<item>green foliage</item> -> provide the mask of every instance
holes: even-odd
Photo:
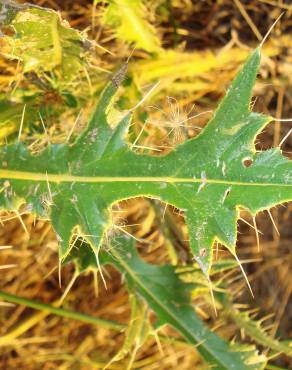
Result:
[[[114,124],[111,120],[115,111],[112,105],[118,88],[123,78],[124,70],[119,71],[106,86],[87,126],[74,142],[51,144],[39,154],[32,154],[26,145],[19,141],[2,147],[0,151],[0,208],[7,210],[27,210],[50,219],[60,242],[60,259],[65,263],[74,260],[79,273],[91,268],[99,269],[101,264],[113,264],[125,277],[131,294],[132,318],[124,346],[113,360],[122,359],[133,346],[136,350],[141,346],[151,329],[147,319],[145,301],[158,317],[156,329],[167,323],[179,331],[187,341],[195,345],[204,358],[217,369],[260,369],[264,367],[266,359],[256,353],[255,348],[227,343],[210,331],[196,314],[191,303],[191,296],[200,289],[205,292],[210,275],[232,268],[235,262],[226,261],[212,266],[212,249],[215,239],[223,244],[236,256],[236,227],[240,207],[246,208],[254,215],[260,211],[292,199],[292,162],[283,157],[279,148],[256,152],[254,145],[255,136],[269,123],[270,118],[250,111],[251,96],[260,60],[260,52],[258,48],[249,58],[209,123],[199,136],[180,145],[168,155],[161,157],[137,154],[126,141],[125,137],[131,118],[131,112],[123,112],[118,124]],[[153,266],[144,262],[130,242],[124,239],[116,239],[109,251],[104,248],[106,234],[112,226],[110,208],[115,202],[137,196],[145,196],[161,200],[183,210],[189,231],[190,246],[194,257],[204,276],[193,266],[179,269],[169,266]],[[26,72],[46,73],[51,72],[64,81],[74,80],[82,65],[81,59],[83,48],[81,35],[63,24],[56,13],[33,8],[16,14],[13,23],[16,35],[9,38],[13,57],[22,61]],[[143,2],[139,1],[127,5],[127,0],[110,2],[105,15],[105,22],[114,22],[121,37],[150,52],[157,52],[160,46],[152,28],[143,19]],[[236,318],[238,325],[257,341],[275,350],[285,350],[279,343],[263,336],[260,328],[251,322],[242,314]],[[15,122],[20,119],[24,108],[20,105],[12,112],[10,104],[4,101],[0,106],[1,122],[15,126]],[[78,248],[73,233],[83,235],[88,244],[81,243]],[[127,17],[118,15],[121,5]],[[133,33],[133,24],[142,32]]]
[[[262,322],[265,321],[261,319],[257,320],[252,318],[250,312],[246,311],[245,312],[241,312],[233,307],[230,303],[229,305],[229,309],[225,310],[225,314],[229,317],[251,338],[259,344],[271,349],[279,353],[284,353],[288,356],[292,356],[292,349],[289,345],[284,342],[281,342],[275,339],[268,335],[266,331],[262,327]]]
[[[257,355],[254,346],[241,346],[228,344],[222,340],[205,326],[195,312],[190,300],[190,293],[193,285],[184,283],[180,280],[175,272],[174,267],[168,265],[160,266],[156,266],[145,263],[139,256],[132,242],[123,238],[120,239],[116,238],[111,253],[104,254],[104,262],[112,264],[117,267],[120,271],[125,276],[129,289],[134,290],[141,295],[156,314],[158,319],[156,325],[156,329],[168,323],[180,332],[188,342],[194,344],[198,350],[213,369],[263,369],[266,362],[265,356]]]
[[[88,239],[97,255],[101,246],[104,234],[110,226],[109,206],[120,200],[142,195],[158,198],[183,210],[189,228],[190,244],[195,258],[204,273],[208,275],[212,261],[212,246],[215,239],[221,242],[235,255],[236,226],[240,206],[249,209],[252,214],[292,198],[292,189],[291,162],[281,155],[280,149],[276,148],[260,152],[255,152],[253,141],[258,132],[267,124],[269,118],[249,111],[251,92],[255,79],[260,58],[259,50],[255,50],[233,83],[226,97],[203,132],[197,137],[180,145],[168,155],[163,157],[154,157],[137,154],[130,149],[124,138],[131,116],[126,113],[117,126],[113,130],[107,122],[107,115],[120,78],[119,73],[107,86],[86,129],[73,144],[51,145],[37,156],[33,156],[21,142],[3,148],[0,154],[1,168],[0,175],[6,185],[0,199],[1,207],[12,209],[17,205],[26,202],[31,210],[41,216],[50,217],[61,242],[60,256],[63,260],[70,252],[70,241],[73,229],[77,227],[82,234],[89,235]],[[249,167],[245,167],[245,158],[250,158],[254,163]],[[261,196],[264,188],[266,197]]]
[[[22,114],[24,109],[24,106],[20,104],[13,104],[6,100],[0,100],[0,139],[5,138],[16,132],[20,124],[22,118]],[[32,114],[31,110],[25,117],[26,121],[29,115],[30,117]],[[26,122],[24,122],[24,125],[26,125]]]
[[[82,55],[85,51],[83,44],[84,40],[79,31],[70,28],[68,24],[60,19],[59,15],[55,12],[37,8],[28,8],[16,13],[15,17],[11,23],[11,26],[15,32],[13,36],[4,38],[9,46],[6,54],[11,58],[20,60],[23,64],[23,71],[36,73],[52,71],[59,74],[59,77],[65,81],[70,81],[76,78],[82,66]]]
[[[17,68],[11,70],[14,75],[10,77],[10,81],[4,92],[0,93],[0,141],[11,140],[19,130],[23,112],[25,109],[23,127],[29,129],[24,131],[44,131],[40,116],[48,129],[51,124],[58,124],[62,119],[64,113],[66,117],[78,115],[75,111],[88,101],[93,93],[87,78],[90,55],[88,47],[91,43],[84,38],[85,34],[71,28],[56,12],[26,4],[4,3],[0,12],[0,15],[6,22],[0,26],[4,33],[1,42],[1,56],[4,57],[3,64],[9,66],[12,60],[19,62]]]
[[[190,343],[194,345],[208,363],[215,369],[263,369],[267,360],[264,355],[259,355],[254,346],[225,342],[207,328],[196,313],[191,302],[191,293],[194,288],[193,284],[184,282],[176,272],[175,267],[168,265],[155,266],[144,262],[138,253],[132,241],[124,237],[117,237],[111,241],[110,252],[101,252],[100,259],[101,264],[110,264],[116,267],[125,278],[130,292],[134,292],[144,299],[157,316],[157,321],[154,326],[157,331],[167,323],[177,330]],[[137,311],[137,302],[135,302],[132,313],[132,318],[137,316],[138,322],[134,327],[130,326],[126,342],[117,356],[118,360],[129,348],[135,342],[132,335],[133,331],[140,332],[135,341],[142,336],[142,343],[145,334],[152,332],[145,322],[147,318],[144,307]],[[99,265],[90,246],[82,242],[71,254],[69,260],[76,261],[79,272],[88,269],[98,269]],[[144,315],[144,324],[142,325],[141,315]]]
[[[130,369],[132,363],[135,358],[137,352],[143,345],[147,339],[152,329],[147,317],[148,313],[146,305],[144,301],[134,293],[130,292],[129,297],[130,304],[131,308],[131,316],[125,335],[125,339],[123,345],[119,351],[111,360],[107,367],[110,363],[124,359],[128,354],[132,354],[131,355],[130,361],[126,369]]]
[[[158,52],[160,49],[160,42],[155,29],[145,18],[145,14],[147,14],[145,5],[143,0],[109,0],[103,15],[103,23],[115,30],[116,37],[129,43],[134,43],[137,48],[143,49],[149,52]]]

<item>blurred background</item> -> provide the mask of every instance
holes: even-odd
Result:
[[[142,102],[135,111],[129,134],[129,141],[138,152],[154,155],[163,155],[188,138],[196,136],[207,122],[240,67],[249,54],[262,40],[275,20],[283,13],[263,47],[263,56],[259,75],[254,91],[253,109],[279,118],[292,118],[292,6],[290,1],[278,0],[203,0],[199,1],[181,0],[125,0],[107,1],[39,0],[31,3],[58,11],[63,20],[79,31],[70,35],[83,43],[81,48],[77,41],[72,48],[63,33],[65,49],[64,64],[57,63],[48,52],[34,55],[24,34],[21,44],[13,35],[10,28],[3,21],[0,42],[0,142],[14,140],[18,132],[24,103],[26,107],[24,132],[32,150],[36,152],[45,146],[49,137],[51,142],[63,142],[70,134],[76,135],[86,124],[89,114],[111,73],[128,61],[128,75],[120,90],[115,105],[121,110],[129,109]],[[87,273],[75,278],[73,265],[62,267],[62,288],[58,281],[58,256],[57,241],[48,221],[37,220],[30,214],[14,214],[1,212],[0,245],[12,247],[0,250],[0,290],[48,304],[55,303],[70,286],[62,307],[126,324],[129,320],[130,308],[127,290],[117,272],[110,269],[107,291],[93,273]],[[0,369],[101,369],[123,344],[124,333],[5,302],[0,299]],[[291,336],[292,326],[291,278],[292,204],[284,204],[267,212],[260,213],[256,219],[260,235],[259,249],[251,216],[243,211],[238,224],[238,255],[242,261],[255,295],[253,300],[238,267],[223,275],[226,288],[239,308],[250,309],[252,317],[265,320],[262,325],[272,337],[287,341]],[[182,214],[178,210],[152,200],[139,198],[120,203],[114,207],[116,228],[122,228],[143,242],[137,246],[147,262],[156,263],[184,261],[188,259],[187,231]],[[162,352],[152,336],[138,352],[132,369],[202,369],[207,368],[194,349],[179,342],[161,344]],[[253,341],[236,327],[232,321],[221,315],[215,319],[209,306],[198,299],[201,317],[220,335],[228,339],[237,338],[248,343]],[[272,122],[257,138],[257,148],[262,150],[279,144],[291,128],[292,122]],[[292,368],[291,360],[286,355],[269,353],[272,358],[270,369]],[[49,21],[41,18],[34,37],[41,41]],[[281,146],[284,155],[291,159],[292,135]],[[110,365],[109,369],[126,369],[127,358]],[[223,247],[219,246],[215,258],[230,257]],[[3,5],[0,22],[4,17]],[[44,135],[43,121],[47,131]]]

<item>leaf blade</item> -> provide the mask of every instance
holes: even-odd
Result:
[[[32,156],[22,143],[8,145],[0,151],[0,178],[5,189],[0,196],[0,206],[13,209],[15,203],[30,199],[31,209],[41,215],[51,216],[54,225],[58,225],[58,217],[66,219],[66,211],[63,202],[68,203],[68,214],[72,213],[72,222],[68,219],[69,229],[63,232],[67,244],[74,222],[86,235],[95,235],[91,243],[95,252],[99,251],[106,231],[110,226],[111,219],[107,210],[114,203],[120,200],[142,195],[157,198],[184,210],[189,230],[191,250],[204,273],[208,276],[212,262],[212,245],[216,239],[222,242],[234,255],[236,242],[236,227],[239,207],[244,207],[255,213],[276,204],[292,199],[292,162],[284,158],[278,148],[255,153],[254,146],[255,135],[267,124],[268,118],[249,111],[249,104],[260,58],[258,49],[250,57],[239,74],[226,97],[220,105],[212,120],[198,137],[191,139],[180,145],[171,153],[163,157],[153,157],[135,153],[127,145],[125,139],[127,125],[130,121],[130,116],[125,115],[114,129],[110,126],[108,116],[118,85],[115,78],[108,84],[86,129],[72,145],[65,144],[51,145],[39,155]],[[86,222],[86,209],[83,204],[94,211],[90,223]],[[70,251],[70,245],[61,249],[61,258],[65,259]],[[254,161],[250,167],[245,167],[244,160],[248,156]],[[70,205],[77,198],[83,212],[79,212],[76,205]],[[262,190],[266,191],[267,197],[263,196]],[[94,225],[100,225],[97,230]],[[51,211],[55,207],[58,211]]]
[[[253,347],[235,349],[231,347],[208,329],[197,316],[190,302],[190,294],[191,286],[180,281],[175,273],[174,268],[166,265],[160,266],[151,265],[144,262],[139,257],[137,252],[130,241],[124,238],[116,239],[117,244],[112,250],[112,255],[108,254],[104,256],[104,262],[112,264],[118,268],[125,276],[130,289],[136,289],[147,302],[157,315],[160,321],[160,325],[169,324],[179,331],[185,338],[186,340],[195,345],[204,358],[216,369],[230,369],[234,366],[238,369],[244,370],[251,369],[263,369],[265,362],[264,356],[256,355]],[[252,363],[250,363],[252,357]]]

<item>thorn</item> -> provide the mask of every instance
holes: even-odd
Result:
[[[66,139],[66,143],[68,143],[72,135],[77,124],[82,113],[83,113],[82,110],[80,110],[76,118],[70,131]]]
[[[238,263],[244,277],[246,281],[248,287],[250,291],[253,298],[254,298],[254,295],[250,284],[246,274],[238,257],[236,254],[236,252],[235,252],[233,253],[232,253]]]
[[[129,361],[127,365],[126,370],[131,370],[133,368],[133,364],[135,360],[139,346],[137,342],[134,348],[133,348],[131,352]]]
[[[128,236],[132,238],[136,241],[142,243],[152,244],[152,243],[144,239],[138,238],[133,235],[127,231],[122,227],[117,225],[114,225],[114,227],[126,234]]]
[[[139,106],[143,104],[146,99],[147,101],[147,99],[158,86],[160,83],[160,81],[157,82],[157,83],[153,85],[145,95],[135,106],[130,109],[129,108],[129,112],[131,112],[138,108]]]
[[[66,288],[64,292],[58,302],[59,305],[61,305],[71,289],[75,282],[78,276],[78,274],[77,270],[75,270],[73,275]]]
[[[254,109],[255,103],[257,102],[258,98],[259,97],[255,97],[251,102],[250,106],[250,110],[253,111]]]
[[[161,152],[161,150],[153,147],[144,146],[136,145],[132,145],[131,148],[145,149],[150,150]]]
[[[262,48],[263,45],[273,29],[278,22],[285,12],[282,12],[274,22],[271,27],[270,27],[268,31],[260,43],[259,47]]]
[[[22,218],[20,212],[19,214],[18,210],[15,210],[16,215],[20,222],[22,226],[24,231],[25,231],[25,233],[29,238],[29,233],[25,224]]]
[[[274,317],[275,315],[275,313],[270,313],[272,314],[268,314],[259,319],[258,321],[260,325],[265,321],[270,319]]]
[[[208,284],[210,291],[211,298],[214,311],[216,317],[218,316],[217,313],[216,305],[214,296],[212,283],[209,276],[207,277],[208,283]]]
[[[43,128],[47,139],[47,141],[50,145],[50,139],[46,128],[42,117],[40,111],[39,113],[38,111],[39,115],[42,125]]]
[[[260,250],[260,245],[259,236],[259,232],[257,227],[255,215],[253,218],[253,222],[256,235],[257,247],[259,253]]]
[[[3,225],[3,222],[9,221],[19,217],[20,216],[24,214],[25,214],[25,212],[23,213],[19,214],[21,213],[19,213],[9,217],[0,219],[1,224]],[[16,211],[15,212],[16,214]]]
[[[97,235],[89,234],[83,234],[83,233],[81,234],[80,232],[76,232],[72,234],[72,236],[76,236],[78,237],[77,240],[79,237],[85,239],[82,237],[97,237]]]
[[[281,141],[278,146],[279,148],[283,145],[286,140],[290,135],[292,132],[292,128],[291,128]]]
[[[84,64],[83,69],[84,73],[87,81],[88,83],[90,94],[90,96],[93,96],[93,88],[90,76],[87,69],[85,65]]]
[[[165,217],[168,205],[169,204],[165,203],[164,208],[162,214],[162,221],[165,222]]]
[[[61,270],[62,265],[61,267],[61,259],[59,259],[58,268],[58,278],[59,286],[61,289],[62,285],[62,281]]]
[[[247,221],[241,217],[239,217],[239,219],[255,230],[257,230],[257,233],[263,235],[263,233],[257,229],[254,225],[251,224]]]
[[[77,241],[81,236],[79,233],[74,234],[73,232],[72,236],[75,236],[72,243],[71,241],[70,243],[69,248],[70,252],[75,246],[75,244]]]
[[[24,119],[26,108],[26,103],[23,108],[21,120],[20,125],[18,136],[18,140],[17,138],[18,144],[20,141],[21,135],[23,127]]]
[[[107,290],[107,286],[106,281],[103,274],[101,265],[100,264],[99,257],[98,257],[101,246],[100,244],[97,249],[96,251],[95,249],[91,244],[90,242],[90,244],[92,247],[92,249],[95,255],[97,264],[98,270],[101,276],[102,281],[106,290]]]
[[[98,278],[97,271],[95,270],[91,271],[93,272],[93,278],[94,290],[95,296],[97,299],[99,291],[98,286]]]
[[[165,356],[165,352],[164,351],[160,340],[156,330],[155,331],[154,329],[153,334],[154,337],[159,351],[162,356]]]
[[[280,122],[292,122],[292,118],[278,118],[271,116],[270,117],[273,121]]]
[[[98,267],[98,270],[101,276],[102,281],[106,290],[107,290],[107,284],[103,274],[102,268],[100,264],[100,262],[98,256],[99,255],[96,255],[96,259]]]
[[[143,125],[139,133],[131,146],[131,149],[136,146],[136,145],[142,134],[145,128],[147,123],[149,122],[146,120]]]
[[[113,52],[107,49],[98,43],[94,40],[90,40],[91,43],[96,47],[107,53],[108,53],[113,56],[117,55]]]
[[[57,268],[57,266],[55,266],[44,276],[43,280],[45,281]]]
[[[278,235],[280,236],[280,234],[276,224],[270,211],[271,210],[267,210],[268,213],[274,227]]]
[[[126,64],[128,64],[133,55],[134,52],[136,48],[136,46],[134,46],[131,52],[130,53],[130,54],[127,59],[126,62]]]
[[[36,214],[33,214],[33,227],[35,227],[36,226],[37,218]]]

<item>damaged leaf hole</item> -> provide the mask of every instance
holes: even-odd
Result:
[[[246,157],[242,159],[242,165],[246,168],[251,167],[253,163],[253,159],[249,157]]]

